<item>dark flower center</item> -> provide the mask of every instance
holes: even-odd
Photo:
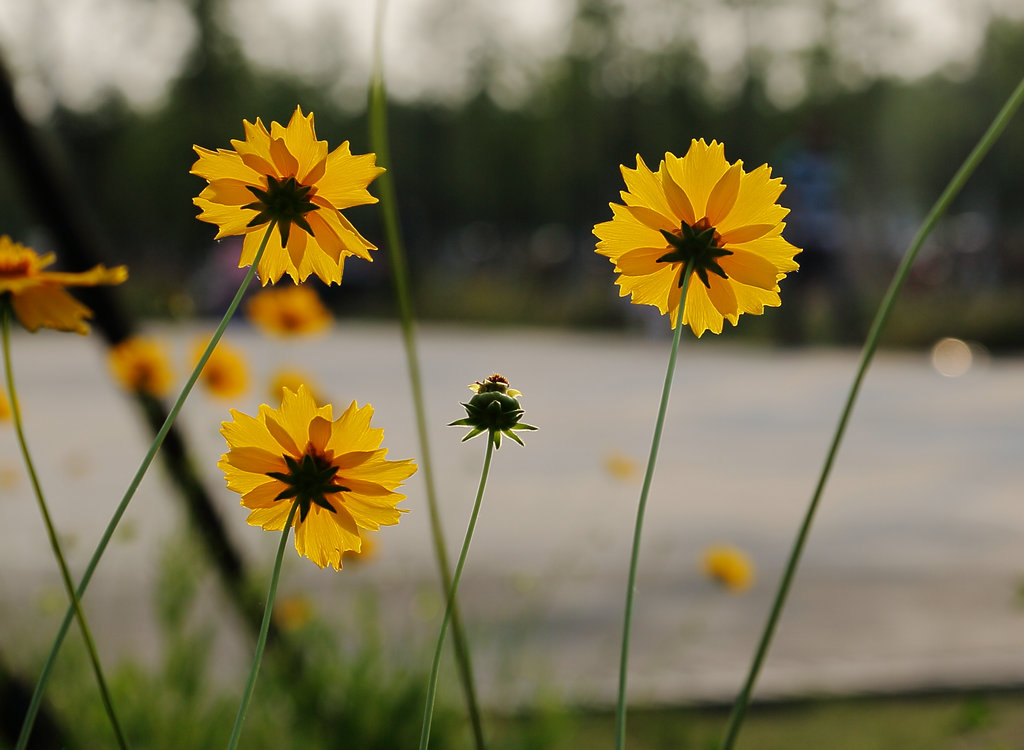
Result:
[[[505,393],[508,391],[509,383],[505,377],[497,373],[494,373],[483,381],[477,381],[476,384],[478,387],[477,393],[483,393],[492,392]]]
[[[14,258],[0,258],[0,278],[12,279],[23,278],[29,275],[32,268],[31,258],[25,257],[19,257],[15,256]]]
[[[692,226],[682,222],[679,234],[660,230],[670,247],[666,254],[657,259],[657,262],[692,264],[693,269],[706,287],[710,286],[708,272],[712,272],[725,279],[729,278],[718,262],[719,258],[734,254],[721,246],[722,238],[706,218],[702,218]],[[684,279],[680,276],[679,286],[683,285]]]
[[[242,207],[258,211],[257,215],[247,224],[251,227],[259,226],[275,219],[281,234],[283,247],[287,245],[291,224],[295,224],[312,236],[313,231],[305,218],[305,214],[317,208],[309,199],[313,187],[300,184],[293,176],[281,181],[272,176],[267,175],[268,185],[266,191],[253,186],[246,187],[258,200]]]
[[[283,456],[289,470],[288,472],[267,472],[267,475],[287,485],[287,488],[278,494],[275,500],[292,499],[299,505],[300,520],[304,522],[313,504],[334,513],[338,512],[327,499],[327,495],[350,490],[348,488],[334,483],[336,473],[339,468],[310,447],[300,460],[287,455]]]

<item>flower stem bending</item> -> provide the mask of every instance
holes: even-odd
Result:
[[[435,649],[429,680],[420,744],[420,750],[427,750],[434,707],[440,662],[448,626],[452,616],[457,590],[478,516],[494,449],[495,441],[489,437],[480,480],[473,508],[463,544],[448,594],[445,611]]]
[[[911,268],[926,238],[1001,134],[1024,101],[1024,80],[1023,78],[948,184],[931,209],[908,247],[877,312],[863,348],[859,364],[843,408],[811,499],[793,545],[746,679],[735,701],[719,750],[731,750],[736,742],[759,672],[765,658],[799,563],[812,523],[865,375],[878,346],[881,334],[888,321],[898,295],[907,280]]]
[[[9,299],[3,298],[0,302],[0,310],[5,374],[12,419],[17,439],[53,552],[59,567],[62,581],[71,603],[71,608],[80,628],[97,682],[101,698],[119,747],[123,750],[127,750],[128,745],[116,714],[93,637],[74,585],[27,444],[13,374],[10,345],[10,329],[13,312]]]
[[[105,530],[82,576],[77,588],[77,597],[81,600],[99,562],[142,479],[151,464],[210,356],[226,329],[253,277],[275,225],[272,221],[268,226],[255,257],[238,290],[208,344],[154,439]],[[27,710],[15,750],[25,750],[42,700],[42,695],[74,614],[73,606],[68,608],[45,662]]]
[[[293,502],[283,529],[277,552],[268,592],[265,610],[248,679],[235,720],[231,736],[228,745],[228,750],[233,750],[237,747],[248,706],[255,688],[256,679],[259,671],[270,625],[283,557],[293,520],[300,504],[297,500]]]
[[[389,169],[378,178],[380,202],[392,278],[395,290],[413,400],[432,540],[444,592],[453,591],[451,569],[441,522],[428,435],[425,404],[418,354],[408,271],[391,169],[387,123],[386,91],[383,78],[382,44],[383,23],[386,0],[378,0],[375,32],[373,70],[369,99],[370,139],[379,163]],[[476,750],[484,750],[485,744],[471,661],[456,600],[450,601],[452,634],[457,666],[464,693]]]
[[[675,324],[675,330],[650,452],[638,506],[632,548],[625,603],[623,633],[620,654],[620,665],[616,713],[615,750],[622,750],[625,746],[628,661],[634,595],[644,515],[663,430],[683,325],[682,318],[693,271],[694,261],[690,258],[684,267],[681,286],[681,294]]]

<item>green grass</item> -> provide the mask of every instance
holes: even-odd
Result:
[[[1024,749],[1024,715],[1020,693],[948,694],[930,697],[878,697],[817,700],[752,707],[737,746],[741,750],[1018,750]],[[691,708],[631,710],[627,724],[628,747],[632,750],[714,750],[729,714],[725,708]],[[542,721],[556,729],[545,736],[547,750],[608,749],[612,744],[615,716],[610,712],[565,714],[557,727],[549,717]],[[488,723],[492,735],[515,735],[536,730],[537,716],[526,716]]]

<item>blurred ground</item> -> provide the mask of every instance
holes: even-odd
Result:
[[[758,691],[760,696],[1016,684],[1024,673],[1024,610],[1017,592],[1024,578],[1024,359],[979,361],[959,378],[940,376],[925,353],[880,354],[868,376]],[[572,701],[604,703],[614,699],[624,586],[635,510],[669,343],[616,335],[426,328],[420,341],[437,473],[449,546],[456,550],[468,518],[484,448],[482,439],[460,444],[461,430],[444,426],[460,416],[467,384],[498,369],[524,393],[525,421],[540,426],[523,449],[509,442],[497,454],[461,593],[485,701],[509,706],[544,691]],[[710,337],[683,345],[645,528],[631,663],[631,699],[639,703],[729,699],[739,686],[856,365],[857,352],[736,348]],[[101,340],[45,332],[14,338],[15,366],[31,443],[59,528],[69,543],[72,568],[80,571],[150,441],[132,407],[108,379]],[[217,429],[229,406],[251,412],[265,399],[268,376],[281,364],[300,366],[342,408],[352,399],[373,404],[393,459],[418,456],[399,334],[390,324],[339,324],[326,338],[270,342],[240,323],[226,337],[251,357],[255,388],[230,405],[196,392],[180,421],[234,536],[257,571],[268,571],[278,538],[249,527],[215,464],[225,447]],[[288,554],[280,596],[309,598],[318,613],[345,629],[368,596],[378,603],[382,639],[394,652],[426,669],[440,609],[422,483],[419,475],[408,486],[407,517],[381,534],[375,559],[334,574]],[[144,482],[86,599],[106,659],[118,654],[150,659],[160,646],[152,609],[155,569],[164,539],[180,526],[179,507],[155,469]],[[24,637],[44,649],[63,606],[57,577],[9,423],[0,425],[0,651],[14,661],[25,656]],[[701,548],[723,540],[748,550],[758,567],[758,581],[746,595],[731,595],[703,578],[698,567]],[[224,624],[219,655],[229,676],[251,656],[250,642],[233,636],[234,616],[219,604],[210,585],[204,615]],[[183,380],[186,352],[200,328],[156,329],[170,341]]]

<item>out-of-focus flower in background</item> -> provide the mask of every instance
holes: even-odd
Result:
[[[130,391],[158,397],[166,395],[172,387],[174,375],[165,345],[159,340],[148,337],[136,336],[123,341],[111,349],[108,358],[109,365],[116,380],[121,386]]]
[[[0,300],[7,295],[15,314],[25,329],[33,332],[42,327],[85,334],[90,330],[85,320],[93,315],[90,310],[67,293],[65,286],[94,286],[102,284],[120,284],[127,279],[127,269],[123,265],[109,269],[99,264],[87,272],[75,273],[43,271],[56,259],[52,253],[41,256],[30,248],[12,241],[9,236],[4,235],[0,237]]]
[[[323,331],[332,323],[332,317],[314,290],[306,286],[284,286],[265,290],[252,297],[248,302],[245,309],[247,319],[264,333],[272,335],[287,336],[311,334]]]
[[[623,481],[631,481],[636,479],[640,474],[640,464],[634,459],[619,451],[607,453],[603,461],[603,466],[606,472],[616,479]]]
[[[311,376],[306,372],[297,368],[285,366],[275,371],[271,376],[268,391],[271,400],[279,400],[282,396],[282,389],[286,388],[297,393],[300,386],[305,385],[309,390],[318,404],[327,403],[328,399],[323,398],[322,391]]]
[[[705,549],[702,555],[701,566],[704,574],[730,591],[740,593],[750,588],[755,580],[755,568],[752,560],[744,551],[737,547],[725,544],[716,544]]]
[[[300,629],[313,620],[315,612],[314,602],[306,595],[292,595],[280,598],[274,607],[273,616],[276,623],[285,631],[294,631]]]
[[[249,388],[249,375],[246,360],[241,351],[221,339],[206,362],[200,376],[200,380],[211,394],[221,398],[233,398],[244,393]],[[207,337],[195,341],[192,350],[192,366],[197,363],[205,350],[209,340]]]

